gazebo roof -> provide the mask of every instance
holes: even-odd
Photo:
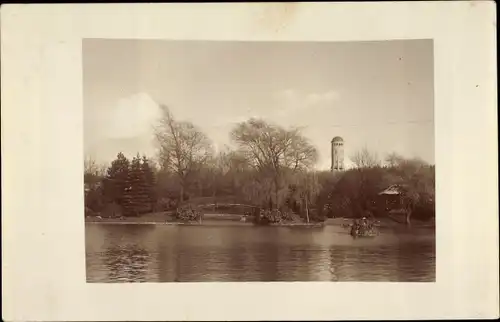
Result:
[[[379,195],[398,195],[402,194],[403,190],[403,187],[404,186],[395,184],[396,185],[392,185],[387,188],[379,193]]]

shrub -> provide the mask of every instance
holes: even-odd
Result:
[[[177,220],[184,221],[197,221],[201,219],[203,215],[203,214],[199,208],[195,206],[189,204],[177,208],[175,213],[175,217]]]
[[[265,209],[261,209],[258,215],[254,216],[254,223],[262,225],[265,225],[273,223],[282,223],[286,221],[293,221],[297,220],[296,216],[292,212],[288,211],[284,211],[273,209],[274,210]]]

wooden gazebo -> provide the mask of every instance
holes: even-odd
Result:
[[[404,185],[398,184],[394,184],[385,189],[378,194],[380,197],[383,206],[385,210],[390,213],[398,213],[404,209],[403,201]]]

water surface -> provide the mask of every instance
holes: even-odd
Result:
[[[435,281],[435,240],[433,232],[407,233],[382,232],[380,236],[373,239],[354,239],[340,227],[328,226],[322,229],[311,229],[284,227],[257,227],[245,225],[174,226],[160,225],[130,225],[86,224],[86,265],[88,282],[195,282],[218,281],[410,281],[431,282]]]

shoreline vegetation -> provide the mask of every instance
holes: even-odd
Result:
[[[110,218],[95,216],[87,216],[84,223],[93,224],[128,225],[167,225],[206,226],[222,225],[225,226],[260,226],[251,220],[241,221],[242,215],[205,214],[205,218],[201,221],[177,221],[174,216],[173,212],[160,212],[156,213],[151,213],[136,217],[118,217]],[[273,223],[266,226],[273,227],[321,228],[327,226],[345,227],[353,222],[353,218],[341,218],[329,218],[322,222],[315,222],[311,223],[299,222]],[[395,229],[405,227],[405,225],[386,218],[377,221],[376,228],[387,229]],[[414,221],[413,228],[420,229],[435,230],[435,225],[434,221]]]
[[[166,106],[161,106],[163,113],[155,129],[155,139],[159,152],[154,160],[138,154],[130,160],[121,151],[110,165],[100,165],[90,158],[85,159],[84,179],[85,199],[85,221],[104,223],[147,223],[181,225],[209,225],[208,221],[212,222],[269,226],[320,227],[334,223],[349,225],[353,220],[365,217],[372,222],[379,222],[384,227],[412,227],[433,226],[435,211],[435,167],[417,158],[406,158],[391,152],[383,160],[366,148],[354,153],[350,158],[355,167],[340,171],[321,171],[316,169],[319,153],[300,128],[293,127],[287,128],[255,118],[236,124],[229,134],[232,145],[215,150],[213,143],[195,124],[175,119]]]

